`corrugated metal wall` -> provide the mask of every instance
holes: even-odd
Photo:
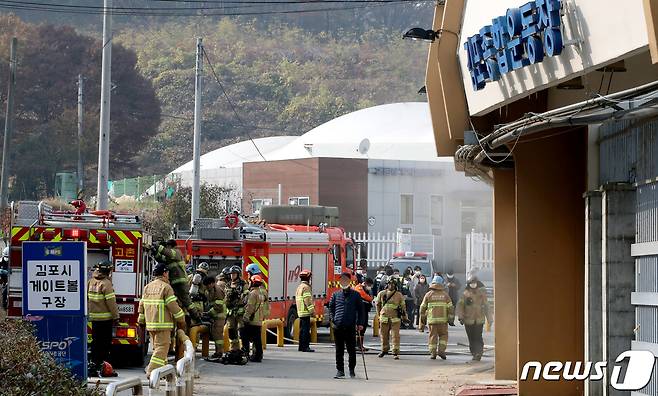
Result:
[[[623,182],[635,184],[637,189],[636,224],[636,243],[658,242],[658,121],[639,123],[631,121],[617,121],[604,124],[600,129],[600,184]],[[636,305],[636,322],[637,329],[635,341],[658,344],[658,302],[654,305]],[[658,255],[636,257],[636,292],[658,292]],[[658,370],[654,370],[650,383],[638,393],[647,395],[658,396]]]

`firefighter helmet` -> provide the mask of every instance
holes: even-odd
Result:
[[[230,272],[231,274],[235,273],[239,275],[239,277],[242,273],[242,269],[238,266],[236,265],[232,265],[234,266],[230,267]]]
[[[202,262],[197,266],[197,270],[203,272],[207,274],[207,273],[209,269],[209,264],[206,262]]]
[[[8,277],[9,274],[7,270],[3,269],[0,269],[0,279],[7,281]]]
[[[2,257],[4,258],[9,257],[9,253],[10,251],[8,246],[6,247],[4,247],[2,253]]]
[[[250,275],[254,275],[262,273],[262,272],[257,264],[253,263],[250,264],[246,266],[246,272],[250,274]]]
[[[109,274],[112,270],[113,269],[113,265],[111,261],[107,260],[103,260],[95,264],[93,268],[98,271],[105,274]]]
[[[312,273],[310,270],[306,269],[305,269],[301,271],[299,275],[300,279],[305,280],[307,280],[311,278],[312,277]]]
[[[263,278],[259,275],[254,275],[250,278],[252,286],[259,286],[263,284]]]

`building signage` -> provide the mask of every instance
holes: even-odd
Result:
[[[85,259],[86,253],[86,247],[84,242],[23,242],[23,315],[71,315],[86,316],[86,282],[87,272]]]
[[[473,90],[477,91],[483,89],[487,82],[498,81],[502,75],[529,65],[542,62],[545,56],[550,57],[559,55],[564,47],[561,29],[561,18],[560,14],[561,0],[536,0],[527,3],[517,8],[508,8],[506,15],[494,18],[491,25],[487,25],[481,28],[477,34],[470,36],[464,44],[468,60],[468,69],[470,74]]]
[[[23,315],[35,324],[37,330],[36,334],[40,347],[58,362],[66,367],[81,380],[87,380],[87,326],[86,313],[87,309],[86,286],[87,277],[86,258],[86,242],[62,241],[58,242],[26,241],[22,245],[23,300]]]

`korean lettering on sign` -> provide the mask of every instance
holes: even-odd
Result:
[[[44,261],[32,260],[27,262],[27,281],[28,288],[27,292],[29,296],[27,309],[32,310],[55,310],[76,311],[81,309],[80,304],[80,261],[62,260],[52,261],[54,260]]]
[[[86,313],[86,281],[87,277],[86,258],[86,243],[69,241],[50,242],[42,241],[25,241],[22,245],[22,256],[23,290],[22,309],[24,315],[70,315],[84,317]]]
[[[542,62],[545,56],[551,57],[561,54],[563,47],[562,34],[560,28],[561,21],[560,14],[561,0],[536,0],[527,3],[518,8],[508,8],[506,15],[494,18],[491,25],[487,25],[480,29],[478,33],[468,38],[464,45],[467,54],[469,71],[474,91],[483,89],[487,82],[500,80],[502,75],[529,65]]]

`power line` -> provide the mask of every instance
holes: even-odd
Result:
[[[244,124],[235,107],[232,101],[228,95],[224,87],[215,71],[214,65],[210,60],[206,51],[205,48],[202,48],[203,53],[214,77],[216,81],[220,87],[236,118],[240,124],[244,125]],[[247,136],[254,146],[256,150],[260,156],[264,161],[267,161],[253,139],[247,131]]]
[[[278,14],[293,14],[353,10],[392,4],[417,3],[417,1],[407,0],[324,0],[320,1],[308,0],[291,1],[287,0],[275,0],[274,2],[246,0],[246,1],[226,1],[234,6],[214,7],[180,8],[164,8],[154,9],[139,7],[113,7],[109,9],[113,15],[124,16],[167,16],[190,17],[223,16],[273,15]],[[39,11],[55,13],[99,15],[104,14],[104,8],[95,6],[65,5],[34,2],[24,2],[4,0],[0,2],[0,8],[11,10]],[[299,5],[316,5],[325,4],[358,4],[353,6],[277,10],[245,12],[189,12],[194,11],[249,8],[255,5],[282,5],[286,6]]]

